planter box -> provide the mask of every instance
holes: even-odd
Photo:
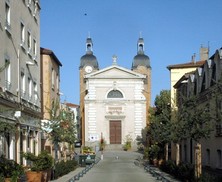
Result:
[[[50,181],[51,175],[51,169],[44,171],[38,171],[40,172],[34,171],[27,171],[26,173],[26,177],[28,182],[46,182]]]

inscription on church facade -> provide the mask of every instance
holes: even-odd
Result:
[[[113,114],[119,114],[123,113],[123,108],[120,106],[111,106],[113,107],[108,107],[108,113]]]

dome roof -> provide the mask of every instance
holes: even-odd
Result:
[[[152,67],[150,65],[150,60],[148,56],[144,54],[138,54],[134,57],[133,61],[132,68],[135,68],[139,66],[144,66],[148,68]]]
[[[80,61],[80,65],[79,69],[83,68],[84,66],[89,65],[94,67],[94,69],[98,69],[99,68],[97,59],[93,54],[93,50],[92,52],[93,45],[92,40],[89,36],[86,40],[86,54],[81,57]]]
[[[78,68],[82,68],[86,65],[89,65],[95,67],[93,68],[98,69],[98,64],[96,56],[95,57],[92,53],[90,54],[91,53],[87,53],[81,57],[80,62],[80,67]]]
[[[138,40],[137,45],[137,55],[134,57],[132,65],[132,69],[134,69],[138,67],[139,66],[144,66],[148,68],[151,68],[150,63],[150,58],[146,55],[144,53],[144,41],[142,37],[141,36]]]

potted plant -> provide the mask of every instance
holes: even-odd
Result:
[[[131,149],[132,144],[131,146],[132,140],[132,138],[130,134],[128,134],[127,136],[126,134],[125,141],[125,142],[123,146],[123,150],[126,151],[130,149]]]
[[[102,151],[105,149],[106,142],[104,138],[102,136],[99,143],[99,150]]]
[[[0,177],[1,175],[2,179],[3,177],[5,182],[15,182],[19,181],[19,178],[24,174],[24,170],[22,166],[18,164],[13,160],[6,159],[4,156],[1,156],[0,159]]]
[[[157,165],[158,161],[159,151],[160,153],[160,147],[156,144],[154,144],[150,146],[148,151],[148,155],[149,159],[151,162],[152,163],[155,165]]]
[[[53,165],[53,159],[51,155],[46,151],[42,151],[38,156],[36,156],[32,153],[28,152],[29,153],[23,153],[22,156],[27,160],[31,161],[32,163],[29,171],[26,171],[26,176],[28,181],[37,182],[41,181],[42,182],[46,182],[50,180],[51,176],[51,169]]]

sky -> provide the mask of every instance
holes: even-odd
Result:
[[[63,94],[60,99],[63,101],[79,104],[79,71],[80,59],[86,52],[86,38],[90,35],[93,42],[93,53],[97,58],[100,69],[111,66],[112,62],[112,55],[118,55],[117,64],[122,67],[131,69],[132,62],[134,57],[137,53],[137,41],[141,34],[144,39],[145,54],[149,56],[152,69],[152,106],[157,94],[158,96],[161,90],[170,89],[170,73],[166,66],[170,65],[191,62],[191,57],[196,53],[196,60],[199,61],[199,50],[201,46],[210,47],[210,56],[214,54],[216,50],[222,47],[222,23],[221,19],[222,1],[220,0],[135,0],[41,0],[41,10],[40,15],[41,19],[40,30],[41,34],[40,43],[41,47],[52,50],[62,64],[60,71],[60,90]]]

